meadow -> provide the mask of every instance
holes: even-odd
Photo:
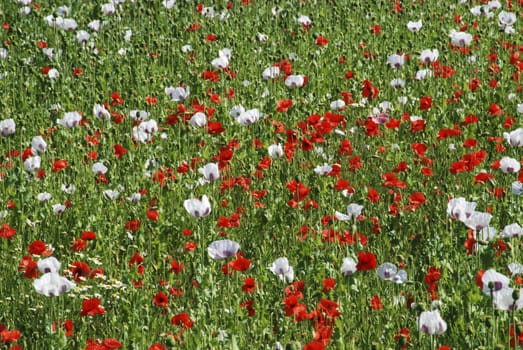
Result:
[[[523,177],[522,74],[523,66],[523,1],[292,0],[275,4],[256,0],[197,2],[178,0],[45,1],[5,0],[0,9],[0,349],[286,349],[504,349],[523,345],[523,300],[522,209]]]

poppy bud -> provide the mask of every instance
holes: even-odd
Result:
[[[297,342],[298,341],[294,341],[291,343],[287,343],[285,347],[285,350],[297,350],[302,349],[301,343]]]
[[[518,300],[520,296],[520,292],[519,289],[514,289],[512,293],[512,297],[514,301]]]

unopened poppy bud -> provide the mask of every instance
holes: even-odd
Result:
[[[514,301],[518,300],[520,296],[520,292],[519,289],[514,289],[512,293],[512,297]]]
[[[286,344],[285,349],[286,350],[298,350],[302,348],[300,343],[298,342],[294,342]]]
[[[492,291],[494,289],[495,285],[493,281],[489,281],[488,284],[488,288]]]
[[[517,336],[521,336],[519,335],[523,334],[523,325],[520,324],[516,326],[516,332]]]

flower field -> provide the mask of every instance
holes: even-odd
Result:
[[[45,1],[7,0],[0,7],[0,294],[0,349],[367,349],[502,349],[523,346],[523,263],[522,230],[523,156],[523,1],[411,1],[391,0],[361,1],[293,0],[275,5],[256,0],[197,3],[180,0]]]

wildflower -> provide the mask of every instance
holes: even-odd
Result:
[[[271,272],[272,272],[280,278],[282,282],[292,282],[294,278],[294,272],[293,267],[289,265],[289,261],[286,257],[283,257],[276,259],[269,268]]]
[[[517,129],[510,132],[511,133],[505,132],[504,131],[503,136],[508,143],[512,146],[516,147],[520,147],[523,146],[523,128],[519,128]]]
[[[273,144],[268,147],[268,153],[270,158],[275,159],[280,158],[284,155],[283,146],[282,148],[281,144]]]
[[[105,314],[105,309],[104,307],[100,305],[102,301],[98,298],[90,298],[92,299],[83,300],[82,303],[82,309],[80,313],[80,316],[90,316],[101,315]]]
[[[211,208],[209,200],[207,196],[204,194],[201,200],[194,198],[185,200],[183,205],[187,212],[192,216],[198,219],[204,217],[208,216],[211,212]]]
[[[500,161],[499,166],[500,164],[500,170],[504,173],[516,173],[520,171],[521,165],[519,161],[513,158],[507,157],[503,157]]]
[[[185,312],[181,312],[171,318],[171,324],[180,326],[185,329],[188,329],[192,327],[194,323],[190,318],[189,314]]]
[[[392,54],[387,58],[387,62],[386,63],[390,65],[393,69],[397,69],[402,67],[404,65],[405,61],[405,57],[404,55]]]
[[[203,175],[203,179],[207,182],[211,182],[219,179],[220,178],[220,174],[218,165],[215,163],[208,163],[203,167],[198,169],[199,172]]]
[[[505,288],[508,288],[510,281],[510,279],[503,274],[499,273],[492,269],[483,272],[479,281],[479,285],[485,295],[489,296]]]
[[[47,144],[43,138],[41,137],[43,136],[37,136],[33,138],[31,144],[31,149],[33,153],[33,154],[37,154],[37,155],[45,153],[45,152],[47,149]]]
[[[6,137],[15,133],[16,127],[16,125],[13,119],[8,119],[0,121],[0,134],[4,137]]]
[[[414,32],[418,32],[421,30],[422,26],[422,20],[417,20],[419,21],[410,21],[407,23],[407,27],[409,31]]]
[[[95,104],[93,108],[93,113],[96,118],[100,120],[110,120],[111,116],[110,112],[106,109],[104,105],[99,104]]]
[[[175,88],[171,86],[166,88],[165,87],[165,91],[166,95],[170,97],[172,102],[182,102],[186,100],[189,97],[190,93],[190,89],[188,86],[184,87],[177,87]]]
[[[429,49],[425,49],[421,51],[420,55],[420,59],[422,63],[431,63],[437,61],[437,60],[439,56],[439,51],[436,49],[431,50]]]
[[[467,202],[464,198],[460,197],[458,198],[454,198],[449,201],[447,207],[447,213],[450,218],[464,221],[472,215],[474,211],[476,206],[476,202]]]
[[[202,127],[206,125],[207,123],[207,119],[206,115],[202,112],[197,112],[191,117],[189,122],[192,126],[197,127]]]
[[[371,270],[376,268],[376,259],[375,255],[371,252],[360,252],[356,255],[358,255],[358,261],[357,266],[356,266],[358,271],[362,271]]]
[[[417,320],[419,330],[425,333],[432,335],[436,334],[437,335],[441,334],[445,332],[447,328],[447,324],[441,317],[438,310],[432,311],[425,311],[421,313]]]
[[[60,270],[61,264],[56,258],[51,256],[51,257],[46,258],[44,259],[40,259],[37,264],[39,270],[42,274],[49,273],[56,273]]]
[[[208,248],[208,253],[211,258],[216,260],[228,258],[236,255],[240,247],[239,243],[229,240],[218,240],[220,241],[215,241],[210,244]]]
[[[262,74],[262,78],[266,80],[279,78],[280,72],[280,68],[277,66],[272,66],[265,69]]]
[[[33,157],[28,157],[24,162],[24,167],[27,171],[36,172],[39,170],[40,170],[41,164],[41,160],[40,156],[31,156]]]
[[[57,123],[63,126],[68,128],[72,128],[78,125],[82,119],[82,116],[77,112],[69,112],[65,113],[63,118],[57,120]]]
[[[391,263],[387,262],[377,267],[377,272],[380,277],[381,278],[385,280],[389,280],[394,282],[400,284],[406,281],[407,277],[407,274],[405,270],[402,270],[398,271],[396,266]]]
[[[289,75],[285,80],[285,85],[290,88],[299,88],[305,86],[307,82],[307,77],[303,75]]]
[[[451,43],[457,47],[463,47],[467,46],[471,43],[472,39],[472,35],[465,32],[459,32],[453,29],[450,32]]]
[[[43,274],[40,278],[36,279],[33,283],[35,290],[39,293],[50,297],[54,296],[58,296],[67,292],[74,288],[75,288],[75,283],[70,281],[64,277],[60,276],[57,272],[50,272]]]
[[[363,206],[355,203],[352,203],[347,206],[347,214],[344,214],[336,211],[335,216],[337,220],[343,221],[352,220],[356,220],[361,214],[361,212],[363,208]]]
[[[250,109],[252,110],[248,110],[240,112],[235,119],[238,123],[244,126],[247,126],[256,122],[262,118],[262,115],[258,109]]]
[[[519,237],[523,235],[523,230],[521,226],[517,223],[511,223],[513,224],[506,225],[500,235],[500,238],[514,238]]]

